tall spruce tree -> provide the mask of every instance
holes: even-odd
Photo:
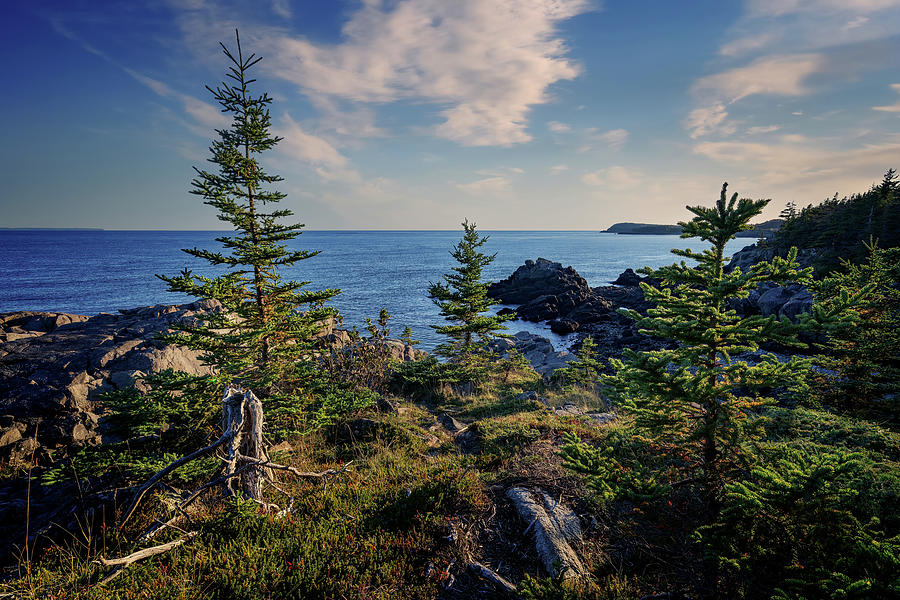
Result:
[[[738,199],[737,192],[728,199],[726,182],[714,207],[687,206],[695,216],[691,221],[680,223],[683,238],[698,237],[712,245],[704,251],[673,249],[672,254],[697,262],[695,267],[682,262],[654,270],[641,271],[661,282],[658,288],[642,282],[645,298],[654,305],[644,316],[632,310],[622,311],[636,321],[642,333],[678,342],[676,348],[640,353],[626,349],[621,360],[611,360],[617,374],[604,380],[612,390],[635,414],[635,426],[646,436],[674,445],[685,458],[683,467],[699,480],[711,520],[717,513],[724,483],[736,472],[747,467],[747,445],[753,436],[753,412],[772,401],[761,390],[792,384],[805,374],[809,362],[795,357],[783,364],[771,353],[756,365],[731,359],[733,354],[758,350],[761,343],[773,340],[787,346],[803,346],[797,339],[798,326],[787,319],[757,315],[742,317],[729,307],[728,300],[745,298],[761,283],[810,283],[811,269],[799,269],[794,248],[786,257],[758,263],[745,272],[738,268],[726,273],[725,245],[738,233],[752,228],[748,221],[761,213],[769,200]]]
[[[448,337],[450,341],[437,347],[438,354],[459,362],[467,362],[483,354],[485,343],[498,332],[506,329],[503,323],[512,319],[514,315],[492,315],[486,314],[496,303],[488,297],[487,290],[491,282],[482,280],[483,268],[492,262],[496,256],[481,253],[478,249],[486,243],[489,238],[478,235],[475,223],[462,222],[464,236],[449,253],[460,265],[452,268],[453,272],[443,276],[444,282],[429,284],[429,294],[440,310],[440,315],[452,324],[430,326],[437,332]]]
[[[249,87],[256,81],[247,74],[263,57],[244,56],[236,30],[236,54],[220,43],[230,65],[225,76],[230,80],[208,89],[232,121],[229,128],[217,130],[218,138],[211,143],[209,161],[216,166],[215,172],[194,168],[197,174],[190,191],[218,210],[218,219],[232,225],[234,234],[216,238],[224,250],[184,249],[187,254],[230,269],[218,278],[195,275],[188,269],[173,277],[158,275],[172,291],[221,302],[223,310],[207,314],[200,323],[182,327],[180,332],[165,338],[169,341],[203,351],[202,359],[216,369],[218,384],[239,382],[249,386],[268,402],[286,400],[312,376],[311,354],[314,337],[335,312],[323,304],[340,292],[333,289],[313,291],[304,288],[309,283],[282,279],[280,270],[319,254],[315,251],[289,249],[286,243],[300,235],[303,225],[282,223],[293,212],[285,209],[267,210],[268,205],[277,203],[287,195],[269,188],[283,178],[266,172],[260,162],[260,154],[272,149],[282,138],[270,134],[269,95],[253,95]]]

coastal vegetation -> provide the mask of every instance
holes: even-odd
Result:
[[[693,219],[680,224],[680,235],[710,244],[704,251],[672,250],[681,262],[651,271],[629,290],[600,297],[575,272],[545,260],[527,265],[522,273],[559,275],[570,294],[538,294],[536,303],[562,317],[581,314],[597,336],[611,328],[619,346],[613,349],[586,333],[567,366],[540,374],[522,339],[501,335],[514,314],[496,315],[483,269],[494,257],[481,251],[489,242],[467,221],[452,255],[458,265],[427,289],[444,319],[432,327],[447,338],[435,357],[422,356],[408,326],[399,340],[390,339],[390,316],[384,308],[363,332],[343,330],[340,315],[326,304],[338,290],[308,291],[305,283],[282,280],[279,269],[317,254],[288,248],[301,226],[281,224],[291,212],[265,208],[285,196],[268,188],[281,179],[264,171],[258,157],[280,141],[269,133],[268,95],[253,96],[247,73],[260,59],[244,56],[238,39],[236,54],[224,47],[231,81],[211,91],[233,122],[210,147],[217,172],[198,171],[192,190],[234,227],[234,236],[219,238],[224,250],[186,251],[228,271],[220,276],[163,276],[170,288],[205,300],[206,314],[192,317],[162,339],[199,351],[210,375],[155,372],[105,395],[105,443],[77,448],[60,460],[5,465],[4,476],[72,494],[76,527],[32,537],[27,527],[16,563],[4,571],[0,593],[23,598],[555,598],[571,600],[726,598],[891,598],[900,595],[900,443],[896,416],[900,351],[900,257],[895,236],[897,188],[893,172],[867,194],[785,215],[784,229],[765,244],[779,252],[746,268],[729,268],[724,245],[749,227],[768,202],[728,196],[726,184],[712,207],[688,206]],[[234,385],[258,395],[265,418],[257,421],[265,453],[241,464],[212,444],[243,431],[246,412],[218,421]],[[811,309],[798,315],[739,312],[740,303],[762,286],[805,285],[816,294]],[[258,469],[260,497],[230,490],[227,478],[250,466]],[[814,266],[800,266],[798,249],[824,249]],[[817,232],[827,228],[847,235],[828,247]],[[609,298],[623,299],[618,313]]]

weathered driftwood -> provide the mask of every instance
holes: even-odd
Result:
[[[560,577],[565,580],[583,578],[587,572],[580,559],[571,544],[583,541],[579,519],[571,509],[553,499],[542,490],[537,489],[533,492],[524,488],[516,487],[507,490],[506,494],[513,502],[519,514],[525,522],[529,523],[528,530],[533,529],[536,550],[547,572],[554,577]]]

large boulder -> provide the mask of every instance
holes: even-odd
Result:
[[[786,317],[792,320],[796,320],[799,314],[810,311],[813,303],[813,296],[806,287],[798,284],[792,284],[787,286],[772,286],[761,292],[756,301],[758,312],[764,316]]]
[[[0,447],[0,458],[11,460],[26,458],[38,448],[38,455],[102,441],[101,415],[103,406],[95,400],[104,392],[138,384],[145,374],[171,369],[194,374],[210,373],[210,369],[200,360],[197,352],[182,347],[166,345],[155,338],[178,323],[193,324],[205,314],[223,309],[216,301],[201,301],[178,306],[160,305],[123,310],[116,314],[103,313],[92,317],[59,313],[19,312],[0,315],[0,323],[7,340],[0,345],[0,422],[3,426]]]
[[[759,262],[771,260],[775,254],[773,248],[759,247],[755,244],[750,244],[734,254],[725,269],[729,272],[738,266],[745,273],[754,265]]]
[[[627,268],[624,272],[620,274],[616,280],[612,282],[615,285],[630,287],[636,287],[646,279],[636,274],[631,268]]]
[[[591,294],[591,290],[586,280],[577,273],[571,266],[565,267],[560,263],[538,258],[537,261],[528,260],[509,277],[489,286],[488,295],[504,304],[524,305],[543,296],[556,296],[557,306],[563,317],[566,311],[578,305]]]
[[[89,316],[62,313],[31,311],[19,311],[21,312],[0,313],[0,342],[8,342],[35,337],[54,331],[60,327],[73,323],[82,322],[90,318]]]
[[[567,315],[567,318],[576,322],[579,326],[597,322],[602,320],[608,315],[615,310],[616,306],[610,299],[598,294],[593,294]]]

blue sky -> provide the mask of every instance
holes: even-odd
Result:
[[[889,167],[900,168],[900,0],[593,1],[589,0],[281,0],[226,2],[209,0],[28,2],[4,3],[0,45],[7,62],[0,114],[5,143],[0,146],[0,227],[98,227],[128,229],[210,229],[218,226],[214,211],[187,193],[194,165],[203,166],[213,129],[226,123],[203,86],[219,83],[226,65],[217,41],[233,44],[233,28],[240,28],[244,48],[265,56],[257,68],[258,90],[271,92],[274,130],[286,138],[265,164],[284,177],[285,204],[311,229],[453,229],[466,217],[485,229],[600,229],[618,221],[673,222],[687,217],[684,204],[711,204],[724,180],[744,197],[773,198],[766,216],[776,216],[786,202],[815,203],[833,195],[865,191]]]

